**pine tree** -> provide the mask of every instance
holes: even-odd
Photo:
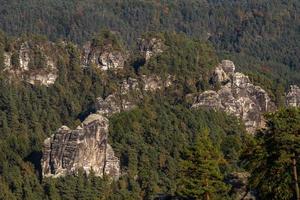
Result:
[[[7,119],[6,114],[5,112],[1,112],[0,114],[1,118],[1,125],[0,125],[2,130],[1,133],[1,137],[5,138],[6,137],[9,135],[10,131],[10,128],[9,130]]]
[[[55,185],[56,180],[54,179],[46,179],[44,184],[44,189],[46,197],[46,199],[53,200],[59,200],[61,199],[59,195],[58,191]]]
[[[283,109],[275,113],[269,114],[267,117],[267,128],[257,133],[256,142],[244,152],[243,158],[246,162],[246,166],[252,174],[250,181],[251,186],[259,190],[259,194],[262,199],[299,199],[298,173],[297,168],[300,152],[300,109],[289,108],[287,109]]]
[[[1,177],[0,182],[0,199],[3,200],[1,199],[5,200],[7,199],[14,200],[16,199],[15,195],[10,191],[9,187],[2,179]]]
[[[197,135],[194,144],[188,149],[184,152],[183,159],[180,164],[180,173],[178,181],[177,191],[177,195],[187,198],[192,199],[202,199],[206,200],[215,199],[225,199],[225,198],[229,188],[223,181],[223,177],[220,171],[219,167],[219,163],[222,157],[218,151],[213,145],[209,137],[208,130],[205,130],[202,135]]]

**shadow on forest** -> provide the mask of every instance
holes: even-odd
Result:
[[[24,160],[32,163],[34,167],[35,171],[35,172],[40,179],[42,178],[42,170],[41,166],[42,152],[40,151],[34,151],[28,155]]]
[[[89,108],[85,110],[80,113],[78,113],[80,114],[76,117],[79,118],[80,121],[84,121],[89,115],[96,112],[96,109],[94,103],[92,103],[86,107]]]
[[[140,58],[136,60],[132,63],[133,68],[134,66],[135,73],[139,73],[138,72],[141,66],[142,67],[145,63],[146,62],[144,58]]]
[[[196,200],[193,198],[188,198],[177,196],[170,195],[164,194],[157,194],[154,198],[154,200]]]

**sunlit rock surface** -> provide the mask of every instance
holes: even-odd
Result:
[[[47,42],[41,43],[37,43],[30,41],[25,41],[19,45],[9,52],[4,52],[4,70],[8,75],[9,77],[13,77],[21,79],[31,84],[39,84],[48,86],[54,83],[58,76],[58,70],[56,66],[52,55],[47,52],[55,48],[53,43]],[[37,55],[36,49],[39,51],[40,57],[35,56]]]
[[[152,37],[153,38],[149,38],[145,39],[146,38],[141,39],[138,41],[138,45],[139,49],[143,56],[146,62],[147,61],[151,58],[151,57],[159,54],[163,52],[164,48],[164,46],[163,42],[160,38]]]
[[[209,108],[214,109],[222,110],[239,118],[243,120],[245,124],[247,131],[253,134],[257,128],[263,127],[265,123],[262,115],[266,112],[275,111],[275,106],[266,91],[260,87],[252,84],[247,76],[241,73],[235,71],[235,66],[232,61],[224,60],[216,68],[212,78],[213,82],[220,85],[220,89],[216,91],[210,90],[211,91],[206,91],[196,96],[193,103],[192,108],[205,107]]]
[[[57,132],[49,138],[44,141],[43,156],[41,163],[42,167],[42,173],[44,177],[57,177],[76,173],[78,169],[83,169],[88,174],[92,169],[96,175],[101,177],[105,174],[116,179],[120,176],[120,166],[119,159],[114,154],[113,148],[109,145],[107,140],[108,136],[108,130],[109,122],[107,118],[97,114],[91,114],[81,125],[74,130],[70,130],[68,127],[64,126],[57,130]]]
[[[298,107],[300,107],[300,88],[296,85],[291,85],[286,97],[286,102],[287,106]]]
[[[103,47],[99,47],[94,44],[90,42],[88,42],[83,46],[82,61],[83,66],[87,67],[93,65],[100,69],[105,71],[110,69],[113,70],[118,69],[122,69],[124,66],[127,56],[123,51],[114,49],[111,45],[108,45]]]

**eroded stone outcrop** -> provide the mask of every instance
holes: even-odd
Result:
[[[82,63],[85,67],[94,65],[95,66],[102,70],[107,70],[112,69],[110,70],[122,69],[124,66],[127,56],[123,51],[118,49],[114,49],[111,44],[105,45],[107,46],[100,47],[95,44],[91,42],[87,42],[83,47],[82,59]]]
[[[249,190],[248,185],[248,179],[250,176],[251,175],[247,172],[236,172],[229,174],[225,181],[232,186],[230,193],[231,193],[235,200],[256,200],[256,194],[253,190]]]
[[[291,85],[286,97],[286,102],[287,106],[298,107],[300,107],[300,88],[296,85]]]
[[[40,84],[48,86],[54,83],[58,76],[57,74],[58,70],[55,65],[55,61],[52,56],[48,54],[47,49],[55,48],[53,44],[49,42],[40,43],[36,43],[32,41],[26,41],[19,44],[17,41],[16,47],[9,52],[4,52],[4,70],[10,77],[14,77],[19,78],[28,82],[32,84]]]
[[[112,94],[110,95],[104,99],[102,97],[98,97],[96,101],[96,107],[97,113],[107,116],[110,116],[116,113],[120,113],[122,111],[127,111],[133,109],[135,106],[135,104],[127,99],[121,97],[116,94]]]
[[[160,90],[164,88],[166,88],[172,85],[173,80],[174,82],[174,77],[173,77],[170,75],[169,74],[165,81],[160,77],[156,75],[152,75],[148,76],[144,75],[142,77],[143,90],[145,91],[149,91],[154,92],[152,91]]]
[[[258,86],[252,84],[247,76],[241,73],[235,72],[235,68],[234,63],[228,60],[225,60],[216,68],[212,78],[213,84],[220,84],[220,89],[216,91],[210,90],[211,91],[206,91],[196,96],[193,103],[192,108],[205,107],[209,108],[214,109],[222,110],[239,118],[243,120],[245,124],[247,131],[251,133],[254,133],[256,129],[264,126],[263,113],[268,112],[274,111],[275,107],[274,103],[273,103],[265,90]]]
[[[96,175],[101,177],[105,174],[116,179],[120,176],[120,168],[119,159],[114,154],[113,148],[109,145],[107,140],[108,136],[108,130],[109,122],[107,118],[97,114],[91,114],[81,125],[74,130],[70,130],[68,127],[64,126],[57,130],[57,132],[49,138],[44,141],[43,156],[41,163],[42,167],[42,173],[44,177],[57,177],[66,175],[76,173],[78,169],[82,169],[88,174],[92,169]]]
[[[146,62],[147,61],[151,58],[151,57],[159,54],[163,52],[164,48],[164,44],[162,40],[162,39],[155,37],[150,37],[152,38],[147,38],[139,39],[138,44],[139,49],[143,56]]]
[[[175,78],[170,75],[164,80],[160,77],[156,75],[151,75],[149,76],[143,75],[137,79],[130,77],[122,81],[119,86],[119,90],[116,92],[107,96],[106,98],[98,97],[96,100],[95,106],[98,113],[105,116],[110,116],[116,113],[120,113],[122,111],[128,111],[136,107],[137,103],[143,98],[143,92],[154,92],[171,86]]]

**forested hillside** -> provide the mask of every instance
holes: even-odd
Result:
[[[300,83],[300,34],[299,1],[295,0],[244,0],[240,1],[228,0],[160,0],[88,0],[82,1],[62,0],[0,0],[0,52],[0,200],[35,199],[61,200],[132,199],[203,199],[207,200],[252,198],[269,199],[296,199],[299,188],[297,184],[299,164],[299,126],[300,114],[297,108],[285,109],[286,105],[300,106],[300,89],[294,85],[288,101],[287,91],[290,85]],[[108,176],[98,177],[91,168],[88,175],[84,169],[57,178],[43,177],[41,164],[44,140],[54,134],[57,129],[65,125],[76,131],[83,120],[92,113],[106,112],[109,125],[108,141],[120,163],[121,175],[116,180]],[[255,114],[253,110],[262,116],[265,111],[273,110],[271,114],[264,115],[262,129],[252,135],[247,132],[244,116]],[[232,59],[236,64],[237,70],[232,62],[228,61],[232,71],[226,71],[222,59]],[[110,103],[117,109],[98,108],[99,100],[101,104]],[[241,116],[229,113],[231,108],[240,110]],[[215,104],[214,100],[222,105],[223,109],[205,104]],[[217,94],[218,98],[211,96],[201,99],[202,94]],[[201,103],[205,106],[193,107],[195,103]],[[245,101],[240,107],[236,106],[241,101]],[[259,104],[265,104],[266,109],[261,108]],[[223,103],[219,98],[228,98]],[[245,105],[252,109],[245,111]],[[218,91],[225,91],[223,96]]]
[[[52,40],[63,39],[67,38],[74,42],[83,42],[89,39],[103,28],[107,28],[118,33],[129,45],[134,45],[137,37],[146,31],[172,31],[181,32],[198,38],[210,40],[224,57],[230,57],[247,71],[253,72],[253,68],[269,78],[278,79],[283,82],[299,83],[299,45],[300,37],[298,29],[300,24],[299,14],[300,4],[298,0],[277,0],[273,1],[263,0],[245,0],[239,1],[229,0],[225,1],[209,0],[195,0],[191,1],[179,0],[174,1],[166,0],[160,1],[152,0],[148,1],[138,0],[123,1],[113,0],[59,1],[45,0],[39,1],[35,0],[25,1],[14,0],[10,1],[1,1],[0,14],[0,28],[11,35],[21,35],[32,33],[46,35]]]
[[[182,35],[170,34],[160,34],[169,48],[160,59],[158,64],[154,60],[145,65],[135,69],[133,65],[128,65],[122,73],[111,71],[103,72],[95,67],[81,68],[79,50],[71,43],[67,44],[57,60],[59,69],[58,78],[53,86],[32,85],[14,78],[9,82],[3,71],[1,77],[1,199],[96,199],[100,197],[111,199],[151,199],[160,194],[175,195],[179,175],[186,176],[177,172],[183,151],[188,150],[190,145],[194,143],[195,138],[201,139],[202,134],[206,135],[205,143],[209,142],[215,152],[212,156],[214,167],[219,174],[218,181],[225,186],[221,194],[212,190],[212,194],[222,197],[229,196],[230,186],[223,183],[225,175],[239,168],[238,163],[238,157],[242,150],[246,135],[244,128],[237,120],[223,113],[207,111],[191,111],[184,102],[185,95],[193,91],[200,91],[208,88],[208,75],[210,70],[216,63],[216,57],[212,48],[208,45]],[[80,123],[90,112],[94,112],[94,104],[96,97],[100,96],[104,97],[113,92],[116,85],[122,78],[129,76],[138,76],[139,73],[164,75],[171,74],[178,77],[178,83],[167,90],[163,90],[156,93],[144,93],[140,106],[132,111],[113,116],[110,123],[110,134],[109,139],[118,157],[120,157],[123,176],[115,183],[111,184],[107,181],[91,176],[87,177],[82,173],[77,176],[57,179],[42,179],[40,172],[41,168],[40,164],[42,144],[43,140],[63,124],[74,127]],[[4,51],[11,43],[10,38],[4,36],[3,43]],[[32,43],[40,40],[31,37]],[[213,160],[217,156],[219,160]],[[100,35],[99,41],[103,40]]]

